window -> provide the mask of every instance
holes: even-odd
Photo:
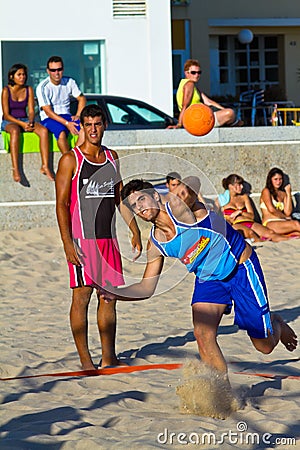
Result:
[[[211,94],[224,96],[229,95],[235,96],[248,89],[248,80],[251,89],[267,89],[273,86],[279,86],[279,36],[254,36],[253,40],[249,45],[249,72],[247,61],[247,46],[239,42],[237,36],[217,36],[218,58],[214,58],[211,52],[211,69],[213,76],[214,82],[211,88]],[[211,47],[215,42],[215,37],[211,37]]]
[[[107,101],[106,105],[112,120],[113,124],[126,124],[126,123],[138,125],[144,125],[148,123],[155,123],[165,125],[165,118],[163,115],[159,115],[154,111],[137,103],[131,102],[113,101],[115,102]]]
[[[104,46],[104,41],[21,41],[17,42],[13,41],[2,41],[2,49],[3,85],[7,85],[7,74],[10,67],[17,61],[26,64],[28,68],[28,83],[35,90],[39,82],[47,77],[46,67],[47,61],[51,55],[60,55],[64,62],[64,74],[75,79],[83,93],[102,93],[104,89],[103,82],[103,74],[104,70],[103,63],[105,60],[103,56]]]

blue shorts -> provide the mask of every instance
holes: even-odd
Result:
[[[59,122],[55,120],[50,118],[45,118],[47,119],[42,120],[41,123],[43,125],[52,133],[53,133],[57,141],[60,135],[63,130],[68,136],[69,132],[68,128]],[[62,117],[67,121],[71,122],[73,117],[69,114],[61,114],[58,116]],[[75,120],[77,121],[73,121],[76,123],[77,127],[76,127],[79,132],[80,128],[80,120]]]
[[[199,302],[203,302],[228,305],[229,309],[232,305],[232,300],[234,304],[235,319],[234,322],[241,329],[246,330],[250,337],[259,339],[268,337],[269,334],[273,334],[266,287],[262,270],[257,255],[253,249],[252,254],[248,260],[238,266],[234,273],[224,280],[211,280],[202,282],[196,278],[194,291],[192,300],[192,304]]]
[[[17,125],[13,122],[7,121],[8,120],[3,120],[1,124],[1,131],[5,131],[6,126],[10,124],[14,124]],[[23,122],[28,123],[29,121],[29,119],[27,118],[19,118],[17,119]],[[20,127],[20,130],[23,132],[24,131],[22,127]]]

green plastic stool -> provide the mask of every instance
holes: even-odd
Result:
[[[39,145],[39,138],[36,134],[28,132],[20,133],[20,148],[19,153],[35,153],[40,152]],[[60,152],[58,147],[57,142],[53,134],[49,132],[49,152]],[[4,131],[1,132],[3,138],[4,148],[8,153],[10,150],[10,134]],[[73,135],[69,134],[67,139],[72,149],[76,144],[78,137],[77,135]]]

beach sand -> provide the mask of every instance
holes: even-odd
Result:
[[[176,389],[183,381],[183,369],[167,370],[152,370],[93,377],[77,377],[71,376],[27,378],[0,382],[1,412],[0,450],[46,449],[83,450],[128,448],[133,449],[167,448],[242,449],[277,448],[300,449],[300,435],[299,412],[300,408],[299,349],[290,354],[280,343],[271,355],[262,355],[255,350],[245,332],[237,329],[233,324],[233,315],[224,317],[219,330],[219,342],[229,365],[229,376],[234,393],[241,402],[240,407],[224,420],[182,413]],[[1,347],[1,378],[78,371],[80,367],[69,324],[70,291],[67,268],[58,230],[38,228],[27,231],[0,231]],[[199,359],[192,328],[190,300],[195,276],[185,273],[180,265],[168,260],[165,269],[166,273],[158,288],[158,294],[152,299],[134,303],[118,302],[118,317],[117,351],[120,358],[130,365],[185,363]],[[300,279],[299,275],[300,253],[300,239],[277,243],[265,242],[256,246],[265,274],[272,310],[279,312],[300,336]],[[138,280],[143,271],[143,261],[134,264],[130,262],[131,253],[127,232],[121,226],[120,240],[124,261],[126,279],[130,282]],[[89,345],[95,364],[99,363],[101,352],[96,324],[96,300],[93,295],[89,316]],[[270,374],[278,378],[257,377],[259,373]]]

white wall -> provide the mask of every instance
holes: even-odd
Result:
[[[53,0],[47,4],[41,5],[40,0],[30,0],[26,3],[26,7],[22,6],[22,14],[16,14],[16,7],[20,0],[14,2],[1,2],[0,11],[1,17],[0,40],[24,41],[35,40],[105,40],[105,48],[106,60],[105,65],[106,93],[114,94],[137,98],[148,102],[171,114],[173,110],[172,99],[172,62],[170,0],[147,0],[147,18],[112,18],[112,0],[89,0],[85,2],[77,0]],[[2,71],[1,61],[0,70]]]

